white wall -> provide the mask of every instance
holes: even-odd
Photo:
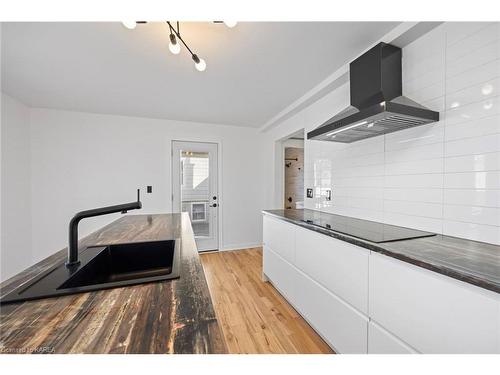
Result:
[[[374,220],[487,242],[500,244],[500,69],[500,23],[445,23],[403,49],[403,94],[441,113],[440,122],[349,144],[315,141],[305,141],[305,187],[314,187],[318,198],[305,199],[306,208]],[[316,127],[349,104],[349,86],[344,85],[299,113],[268,133],[272,142],[305,126],[308,131]],[[333,202],[326,202],[322,195],[325,189],[333,189]],[[267,152],[273,152],[273,143],[268,141]]]
[[[16,171],[23,176],[17,180],[18,197],[26,195],[25,190],[32,186],[27,200],[16,202],[9,200],[9,206],[2,206],[2,216],[15,219],[2,232],[14,242],[19,241],[16,247],[9,246],[24,262],[16,263],[8,258],[2,260],[2,267],[9,271],[5,275],[11,275],[65,247],[67,242],[69,220],[77,211],[107,205],[134,201],[137,187],[142,189],[143,209],[128,214],[158,213],[171,212],[171,140],[182,140],[220,142],[222,162],[221,219],[223,230],[222,249],[228,249],[259,245],[262,240],[261,216],[260,211],[264,208],[265,188],[261,182],[263,157],[258,151],[263,136],[255,129],[240,127],[94,114],[21,107],[26,109],[21,113],[11,106],[5,122],[11,131],[16,129],[15,139],[23,142],[4,150],[8,159],[2,160],[2,174]],[[121,216],[116,214],[83,220],[80,225],[81,237]],[[21,117],[29,120],[29,126],[18,126]],[[146,185],[153,185],[153,194],[145,194]],[[15,103],[14,99],[4,95],[6,102]],[[24,227],[13,225],[17,219]],[[31,215],[27,212],[31,199]],[[2,247],[2,256],[8,252]],[[9,172],[10,165],[15,171]]]
[[[30,265],[32,256],[31,249],[31,189],[30,156],[29,113],[29,108],[18,101],[2,94],[1,101],[2,110],[1,115],[1,197],[2,204],[1,217],[1,257],[0,279],[4,280]]]

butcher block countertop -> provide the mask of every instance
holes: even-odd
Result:
[[[189,217],[184,214],[130,215],[124,216],[80,241],[80,248],[91,245],[177,239],[181,240],[181,255],[180,278],[158,282],[5,305],[0,306],[0,353],[226,353],[227,349],[216,316],[203,270],[196,247]],[[5,294],[66,259],[66,248],[1,284],[1,296]]]

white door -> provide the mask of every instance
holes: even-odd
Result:
[[[188,212],[190,216],[198,251],[207,251],[219,249],[218,230],[218,212],[219,208],[218,183],[218,145],[214,143],[194,142],[172,141],[172,202],[173,212]]]

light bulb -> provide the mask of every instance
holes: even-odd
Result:
[[[171,53],[175,54],[179,54],[181,49],[180,45],[179,43],[173,44],[170,41],[169,45],[169,49]]]
[[[170,38],[169,49],[171,53],[175,54],[179,54],[181,49],[180,45],[173,34],[170,34]]]
[[[136,28],[137,24],[136,21],[123,21],[122,23],[124,27],[128,28],[126,29],[131,29],[131,30]]]
[[[232,28],[236,26],[238,22],[236,21],[224,21],[224,23],[227,27]]]
[[[206,61],[205,63],[204,59],[200,58],[199,61],[200,62],[195,63],[195,66],[198,71],[204,71],[206,68]]]

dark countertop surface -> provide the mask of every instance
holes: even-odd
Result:
[[[312,217],[316,218],[321,217],[327,220],[339,215],[334,215],[314,210],[304,209],[288,209],[286,210],[265,210],[264,213],[297,225],[368,249],[439,273],[495,292],[500,294],[500,246],[475,241],[440,235],[383,243],[375,243],[341,233],[304,222]],[[369,227],[370,221],[364,220]]]
[[[91,245],[176,239],[180,238],[181,244],[180,279],[157,282],[5,305],[0,306],[0,353],[20,353],[42,351],[53,353],[226,353],[227,349],[215,313],[202,266],[198,254],[188,214],[160,214],[156,215],[126,215],[81,240],[80,248]],[[1,284],[1,294],[4,295],[44,271],[64,261],[67,253],[65,248]]]

